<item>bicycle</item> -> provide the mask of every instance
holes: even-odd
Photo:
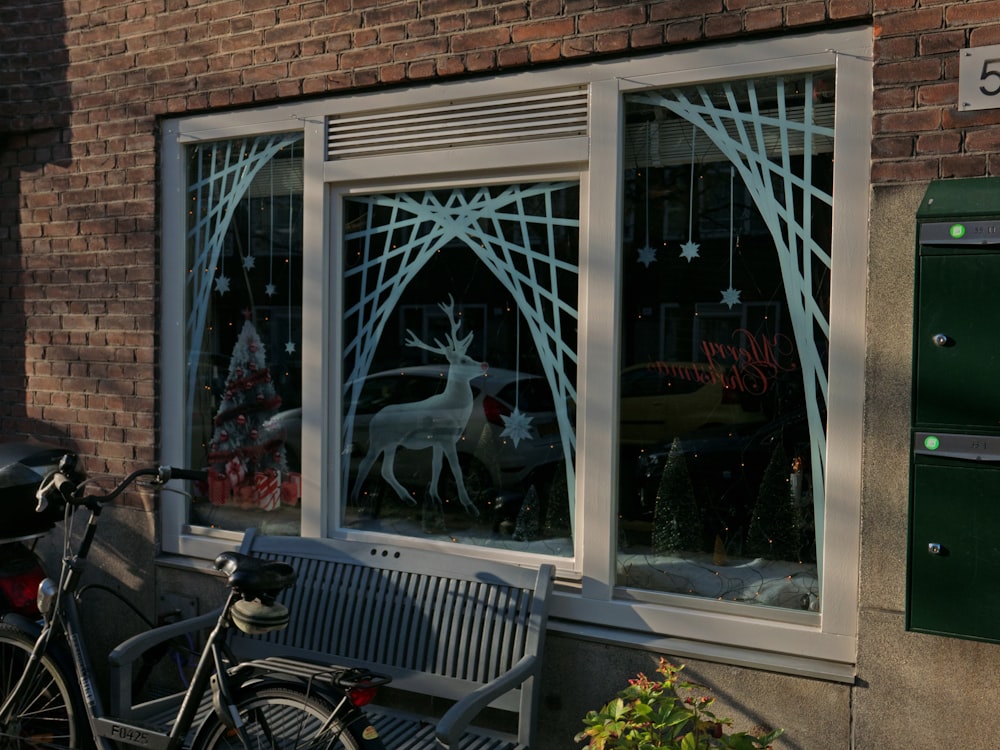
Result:
[[[308,678],[271,670],[260,663],[239,663],[226,643],[233,626],[255,634],[287,627],[289,611],[275,598],[295,581],[296,571],[289,565],[231,552],[221,553],[214,566],[227,577],[228,593],[176,712],[157,724],[106,715],[97,690],[81,624],[78,589],[103,508],[141,478],[147,478],[146,487],[161,488],[173,479],[203,481],[205,472],[169,467],[143,468],[133,472],[109,492],[89,495],[83,491],[87,482],[77,468],[75,456],[68,454],[38,488],[39,509],[52,502],[64,506],[64,550],[59,581],[47,577],[39,587],[40,622],[18,615],[6,615],[0,625],[0,750],[17,748],[111,750],[122,744],[153,750],[277,749],[320,748],[327,750],[385,750],[361,707],[388,678],[362,670],[331,667]],[[73,551],[71,524],[73,511],[80,508],[90,511],[78,544]]]

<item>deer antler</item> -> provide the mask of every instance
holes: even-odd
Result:
[[[439,303],[439,307],[448,317],[451,327],[451,331],[447,336],[448,345],[444,344],[435,338],[436,347],[431,346],[418,339],[411,329],[407,329],[408,338],[405,342],[406,345],[426,350],[434,353],[445,354],[449,351],[465,354],[475,334],[471,333],[463,339],[458,339],[458,333],[461,327],[461,321],[455,321],[453,296],[449,293],[449,303]]]
[[[451,325],[451,332],[448,337],[452,347],[457,350],[459,347],[458,333],[461,326],[461,321],[456,321],[454,314],[454,301],[452,295],[449,293],[449,301],[447,305],[443,303],[439,303],[439,307],[447,316]]]
[[[418,339],[412,330],[407,329],[408,337],[405,342],[405,345],[426,350],[435,353],[444,355],[448,352],[448,347],[435,338],[436,347],[427,344]]]

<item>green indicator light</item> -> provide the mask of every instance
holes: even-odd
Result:
[[[966,227],[962,224],[955,224],[950,226],[949,231],[950,236],[955,239],[959,239],[963,237],[966,232]]]
[[[940,441],[938,437],[934,436],[927,436],[924,441],[924,447],[931,451],[937,450],[940,445]]]

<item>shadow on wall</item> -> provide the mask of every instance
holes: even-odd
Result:
[[[0,4],[0,231],[0,417],[0,430],[6,439],[37,438],[60,446],[66,446],[65,419],[45,417],[49,404],[29,386],[31,376],[60,377],[60,373],[45,371],[43,347],[55,344],[59,316],[68,311],[68,303],[45,293],[53,269],[61,263],[46,233],[46,223],[59,214],[60,191],[51,184],[52,174],[64,170],[71,161],[69,128],[71,109],[67,77],[68,53],[64,41],[68,28],[63,2]],[[54,385],[50,392],[61,390]]]

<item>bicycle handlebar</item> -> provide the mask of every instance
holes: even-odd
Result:
[[[207,472],[170,466],[146,467],[134,471],[107,493],[99,495],[81,494],[83,475],[76,467],[76,457],[72,454],[67,454],[61,461],[58,469],[46,476],[36,492],[37,505],[36,512],[42,512],[54,501],[74,506],[82,506],[97,508],[113,501],[141,476],[153,477],[152,484],[163,485],[174,479],[197,481],[207,481]]]

